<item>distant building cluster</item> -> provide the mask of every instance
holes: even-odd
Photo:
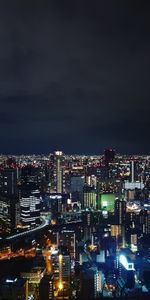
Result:
[[[7,299],[6,293],[11,295],[12,287],[14,291],[10,299],[31,299],[39,300],[62,299],[96,299],[118,297],[145,297],[150,294],[150,159],[150,155],[119,155],[112,149],[106,149],[103,155],[96,156],[76,155],[66,155],[61,151],[57,151],[48,155],[42,155],[0,156],[0,229],[1,245],[0,260],[7,256],[6,241],[10,241],[9,260],[12,252],[18,255],[24,251],[27,243],[33,247],[32,252],[35,259],[39,261],[37,268],[33,267],[24,273],[20,268],[20,276],[0,276],[0,298]],[[40,236],[35,234],[41,227],[44,219],[47,225]],[[18,240],[22,233],[29,233],[20,246]],[[45,262],[39,260],[41,256]],[[14,243],[16,248],[14,251]]]

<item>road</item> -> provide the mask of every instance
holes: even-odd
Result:
[[[48,220],[44,219],[46,218],[41,217],[42,222],[43,223],[38,226],[38,227],[31,229],[30,230],[15,234],[5,238],[6,241],[12,241],[14,239],[20,238],[25,236],[31,233],[35,233],[35,232],[40,230],[46,227],[46,225],[47,227],[49,223]]]
[[[37,227],[23,232],[19,233],[9,236],[4,239],[0,238],[0,240],[11,241],[15,239],[24,237],[32,233],[34,233],[40,230],[45,228],[45,227],[49,225],[49,221],[47,220],[43,217],[41,217],[42,223]],[[75,220],[77,221],[72,221],[61,224],[51,225],[54,229],[57,225],[58,227],[61,226],[65,226],[70,225],[79,224],[83,221],[79,220]]]
[[[34,248],[33,248],[26,250],[22,249],[18,250],[15,252],[11,251],[11,249],[2,250],[0,253],[0,261],[11,259],[18,257],[23,257],[28,258],[35,257],[36,255],[36,249]]]

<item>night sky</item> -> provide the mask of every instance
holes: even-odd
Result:
[[[150,107],[149,103],[150,87],[150,1],[122,1],[92,0],[88,1],[78,0],[58,0],[40,1],[25,0],[14,1],[0,0],[0,153],[48,153],[57,149],[69,153],[80,153],[93,154],[103,153],[104,148],[112,147],[121,153],[150,153]]]

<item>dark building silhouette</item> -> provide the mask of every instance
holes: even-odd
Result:
[[[18,168],[14,168],[16,169],[5,169],[0,171],[0,193],[4,195],[18,195],[19,192],[18,187],[18,181],[20,176],[20,172]]]
[[[115,151],[113,149],[109,148],[110,149],[105,149],[104,154],[105,165],[108,166],[110,162],[112,162],[114,159],[115,155]]]
[[[26,280],[22,278],[6,278],[4,277],[0,282],[0,291],[1,297],[0,299],[5,300],[25,300],[26,298]]]
[[[53,283],[53,276],[51,275],[43,275],[45,276],[41,279],[39,288],[39,292],[40,300],[49,300],[54,299]]]

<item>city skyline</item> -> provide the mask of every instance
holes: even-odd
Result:
[[[141,3],[128,3],[124,1],[86,1],[82,0],[72,1],[30,1],[13,1],[7,0],[0,3],[1,18],[0,35],[1,42],[0,53],[1,68],[0,73],[0,101],[1,105],[0,114],[0,131],[1,147],[0,152],[5,153],[19,154],[24,153],[47,153],[56,149],[61,149],[66,153],[102,153],[105,148],[112,147],[121,153],[136,153],[145,154],[149,153],[149,142],[148,138],[150,122],[149,115],[149,85],[150,59],[149,55],[150,49],[149,36],[150,32],[149,19],[150,4],[145,1]]]
[[[136,157],[140,156],[141,157],[150,156],[150,153],[137,153],[127,152],[125,153],[118,151],[114,148],[109,147],[109,148],[102,149],[102,151],[98,153],[98,152],[93,153],[83,152],[72,152],[74,153],[66,152],[62,151],[62,148],[61,150],[64,156],[76,156],[95,157],[103,157],[104,155],[105,150],[110,149],[114,150],[116,156],[126,156],[130,158],[133,157],[133,160],[135,156]],[[23,152],[17,153],[10,152],[0,153],[0,156],[5,156],[9,158],[17,157],[22,156],[32,156],[30,157],[39,156],[44,156],[46,157],[50,155],[55,153],[56,151],[60,151],[60,148],[59,150],[55,148],[54,150],[52,149],[48,149],[52,151],[40,153],[34,152],[35,153],[29,152]]]
[[[114,149],[107,148],[102,155],[66,155],[60,150],[44,155],[27,155],[15,156],[0,155],[0,300],[20,300],[78,300],[123,299],[127,297],[131,299],[149,299],[150,291],[150,161],[150,155],[117,155]]]

